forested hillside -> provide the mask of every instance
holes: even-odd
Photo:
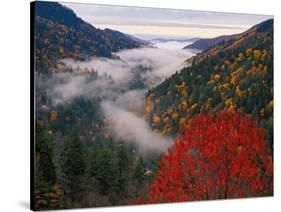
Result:
[[[35,2],[35,74],[35,106],[36,110],[35,137],[35,210],[90,207],[197,200],[271,195],[273,191],[273,160],[272,156],[273,144],[273,19],[263,22],[242,33],[222,42],[216,42],[194,57],[187,59],[195,54],[181,48],[175,51],[166,49],[146,48],[152,43],[112,29],[98,29],[81,19],[70,9],[58,3],[50,2]],[[175,74],[185,59],[189,65]],[[157,85],[158,82],[171,73],[175,73]]]
[[[155,131],[160,132],[164,135],[174,135],[176,139],[169,149],[161,157],[156,175],[147,195],[136,198],[135,203],[140,204],[235,198],[269,196],[273,195],[273,20],[268,20],[237,36],[233,40],[216,45],[190,59],[191,66],[184,68],[148,92],[146,100],[146,117]]]
[[[245,114],[249,114],[258,121],[259,125],[267,129],[267,144],[272,147],[273,137],[273,31],[273,20],[269,20],[255,26],[247,31],[237,36],[233,39],[225,43],[219,44],[197,55],[189,60],[192,65],[181,70],[148,92],[146,108],[147,117],[155,131],[159,131],[163,134],[176,134],[180,128],[186,125],[191,117],[200,113],[214,112],[226,108],[239,109]]]
[[[123,49],[137,48],[147,44],[132,38],[118,31],[118,36],[112,33],[112,31],[98,29],[76,16],[74,12],[58,3],[52,2],[36,2],[35,7],[35,44],[36,52],[35,50],[36,62],[36,71],[46,73],[60,68],[63,64],[57,60],[67,58],[73,58],[79,60],[84,60],[94,56],[101,57],[113,57],[112,52],[116,52]]]
[[[73,11],[58,3],[52,2],[35,2],[35,63],[36,87],[36,103],[35,176],[35,210],[86,207],[126,204],[137,196],[143,194],[147,189],[152,176],[145,161],[137,151],[134,146],[126,145],[120,140],[114,142],[107,127],[107,121],[101,112],[100,102],[104,100],[103,90],[100,90],[100,94],[92,98],[79,97],[61,104],[56,103],[56,95],[51,92],[56,87],[75,79],[85,79],[85,83],[100,81],[110,85],[114,84],[112,77],[106,74],[101,74],[94,70],[67,67],[60,59],[71,58],[78,61],[88,60],[92,57],[114,57],[113,53],[125,49],[138,48],[149,44],[126,34],[108,29],[104,30],[98,29],[87,23],[77,16]],[[137,79],[123,86],[127,89],[141,87]]]

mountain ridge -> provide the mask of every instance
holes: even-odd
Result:
[[[218,44],[222,42],[226,42],[233,38],[238,34],[233,34],[235,35],[224,35],[213,38],[210,38],[200,39],[191,44],[184,47],[183,49],[192,49],[205,50],[210,47],[214,45]]]
[[[154,130],[165,135],[176,135],[179,131],[181,127],[187,125],[190,118],[197,114],[209,112],[213,113],[226,108],[240,110],[245,114],[249,114],[253,118],[258,120],[259,126],[266,129],[267,145],[272,147],[273,139],[273,135],[272,131],[273,127],[273,20],[271,19],[256,25],[255,26],[225,43],[218,44],[198,54],[189,60],[189,65],[179,71],[158,85],[148,91],[146,98],[146,119],[151,125]]]
[[[197,62],[201,61],[206,58],[210,56],[215,56],[221,53],[222,52],[230,50],[229,53],[231,53],[231,49],[234,48],[239,48],[237,47],[244,48],[245,44],[244,40],[246,39],[251,43],[247,43],[246,45],[255,45],[256,43],[255,37],[260,36],[258,35],[264,36],[268,36],[268,35],[273,37],[273,19],[270,19],[255,25],[249,29],[242,33],[238,34],[231,39],[226,42],[217,44],[212,46],[208,49],[187,60],[188,62],[192,63],[192,61]]]
[[[139,43],[143,45],[151,45],[152,43],[148,41],[144,40],[143,40],[132,35],[121,32],[120,31],[107,28],[105,28],[104,31],[105,32],[109,34],[113,37],[120,37],[122,39],[130,39]]]
[[[118,36],[114,36],[107,30],[101,30],[84,21],[79,17],[70,9],[56,2],[35,2],[35,43],[36,49],[35,56],[37,57],[36,62],[36,69],[40,72],[46,73],[50,72],[50,69],[54,70],[63,65],[58,60],[68,57],[78,60],[85,60],[91,57],[113,57],[113,52],[117,52],[124,49],[140,48],[148,44],[132,38],[121,32],[118,32]]]

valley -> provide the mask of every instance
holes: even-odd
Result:
[[[100,29],[78,17],[71,9],[58,3],[38,2],[35,5],[35,106],[36,110],[35,177],[35,205],[37,209],[56,209],[138,204],[261,196],[269,196],[273,193],[273,19],[261,22],[238,34],[200,39],[200,36],[183,38],[160,37],[146,40],[115,29]],[[239,179],[242,172],[240,185],[231,179]],[[251,170],[250,174],[241,168],[244,162],[245,169]]]

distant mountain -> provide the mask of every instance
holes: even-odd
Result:
[[[170,39],[168,38],[157,38],[150,40],[152,43],[155,42],[170,42],[174,41],[179,42],[194,42],[200,39],[201,38],[197,38],[183,39],[177,39],[173,38],[175,39],[171,38]]]
[[[205,50],[210,47],[214,45],[216,45],[223,42],[226,42],[234,38],[237,35],[223,35],[218,37],[207,39],[200,39],[191,44],[183,48],[186,49],[192,49]]]
[[[61,65],[59,59],[68,57],[80,60],[84,60],[92,56],[103,57],[112,57],[112,52],[116,52],[123,49],[129,49],[141,47],[148,44],[144,42],[140,41],[120,32],[107,29],[108,30],[101,30],[84,21],[80,18],[70,9],[56,2],[42,2],[38,1],[34,3],[35,15],[35,42],[36,70],[40,72],[48,72],[52,69],[56,69]]]
[[[195,115],[202,113],[215,113],[220,110],[227,109],[238,109],[244,113],[249,115],[256,120],[260,127],[266,128],[266,140],[269,147],[272,147],[273,137],[273,35],[273,19],[258,24],[246,31],[225,42],[222,42],[205,50],[188,60],[190,65],[180,70],[157,86],[149,90],[146,99],[146,117],[152,128],[156,131],[166,135],[176,135],[182,127],[187,125],[190,119]]]

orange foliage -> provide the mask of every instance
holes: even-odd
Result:
[[[56,121],[57,119],[57,112],[55,111],[51,111],[50,116],[50,121]]]

